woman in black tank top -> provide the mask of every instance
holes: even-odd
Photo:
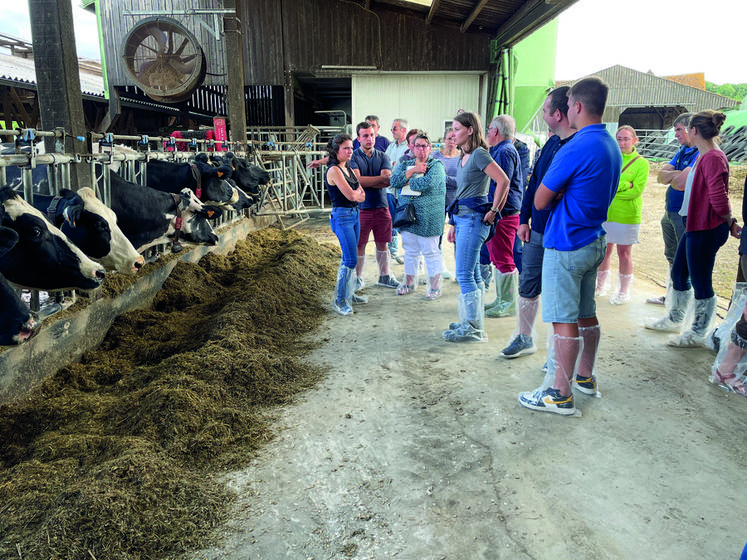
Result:
[[[342,315],[352,315],[352,303],[366,303],[368,298],[354,295],[355,281],[355,266],[357,262],[357,247],[360,230],[358,204],[365,199],[365,192],[360,186],[348,163],[353,152],[351,135],[337,134],[327,145],[328,158],[328,168],[325,175],[325,183],[333,205],[330,217],[331,228],[339,240],[342,251],[342,259],[338,270],[334,306],[335,311]]]

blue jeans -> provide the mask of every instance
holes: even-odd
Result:
[[[544,251],[542,281],[543,288],[542,299],[542,315],[544,323],[576,323],[579,318],[584,319],[596,316],[595,292],[597,270],[604,258],[606,250],[606,236],[604,235],[584,247],[570,251],[560,251],[548,248]]]
[[[388,243],[388,249],[392,255],[398,255],[399,250],[399,246],[398,242],[397,237],[399,233],[398,229],[392,227],[392,241]],[[390,213],[393,219],[397,208],[398,200],[394,194],[387,192],[387,200]]]
[[[482,282],[479,266],[479,257],[480,251],[489,233],[490,227],[483,222],[484,214],[477,212],[463,211],[465,212],[453,216],[455,227],[455,275],[460,287],[461,294],[467,294],[478,289],[477,285]]]
[[[348,268],[354,268],[357,263],[357,246],[360,233],[359,208],[334,207],[330,215],[330,222],[332,231],[338,238],[342,251],[342,264]]]
[[[686,230],[685,217],[680,216],[678,212],[672,212],[666,210],[661,220],[661,226],[664,243],[664,251],[665,257],[671,266],[672,266],[679,242]]]
[[[530,233],[530,239],[528,243],[523,244],[523,263],[520,275],[519,288],[519,294],[522,298],[529,299],[534,298],[540,294],[542,290],[542,267],[544,254],[543,239],[543,234],[531,230]]]
[[[727,242],[729,234],[729,226],[724,222],[712,230],[686,232],[680,240],[672,267],[671,276],[674,290],[687,291],[692,285],[695,299],[707,299],[715,296],[712,281],[712,274],[715,263],[716,252]]]

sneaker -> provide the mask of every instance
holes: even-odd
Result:
[[[391,261],[395,262],[400,265],[404,264],[404,262],[403,258],[398,255],[391,253],[390,254]]]
[[[361,290],[365,287],[365,283],[363,278],[361,277],[356,277],[354,292],[360,291]]]
[[[663,296],[647,298],[645,303],[656,305],[665,305],[665,301],[666,297],[665,295],[661,295]]]
[[[548,361],[546,360],[543,365],[542,368],[542,372],[546,374],[547,373],[549,368]]]
[[[333,305],[333,309],[339,314],[345,316],[354,314],[353,308],[343,302],[335,302]]]
[[[631,298],[630,294],[625,294],[620,292],[616,292],[610,299],[610,303],[613,305],[622,305],[628,302]]]
[[[399,288],[399,282],[391,275],[387,275],[383,276],[379,276],[377,284],[379,286],[395,289]]]
[[[457,329],[463,325],[463,323],[454,322],[450,322],[449,325],[448,330],[452,330],[452,331]]]
[[[524,355],[528,355],[536,352],[537,348],[531,336],[519,334],[512,340],[508,346],[501,351],[500,355],[508,359],[516,358]]]
[[[593,396],[597,394],[596,383],[596,377],[593,375],[589,377],[583,377],[577,375],[572,387],[585,394]]]
[[[353,293],[352,299],[352,303],[355,304],[367,304],[368,302],[368,296],[361,296],[354,294]]]
[[[442,335],[445,341],[454,342],[461,342],[470,341],[481,342],[488,339],[484,335],[484,331],[475,329],[471,324],[467,323],[463,325],[459,325],[456,329],[444,331]]]
[[[533,410],[549,412],[564,415],[573,415],[576,411],[572,394],[565,397],[560,395],[560,391],[551,387],[546,389],[538,389],[534,391],[520,393],[518,399],[520,405]]]
[[[451,279],[452,276],[450,271],[446,269],[444,269],[441,274],[443,279]]]

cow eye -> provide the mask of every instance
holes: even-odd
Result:
[[[43,232],[41,228],[39,227],[32,227],[30,232],[30,236],[33,238],[37,238],[42,236]]]

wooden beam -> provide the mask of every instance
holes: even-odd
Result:
[[[370,10],[370,8],[371,0],[365,0],[364,9],[366,10]]]
[[[488,0],[480,0],[467,18],[462,24],[460,28],[460,32],[465,33],[471,24],[474,20],[479,14],[488,2]]]
[[[426,24],[430,24],[439,6],[440,2],[440,0],[433,0],[428,14],[426,18]]]

